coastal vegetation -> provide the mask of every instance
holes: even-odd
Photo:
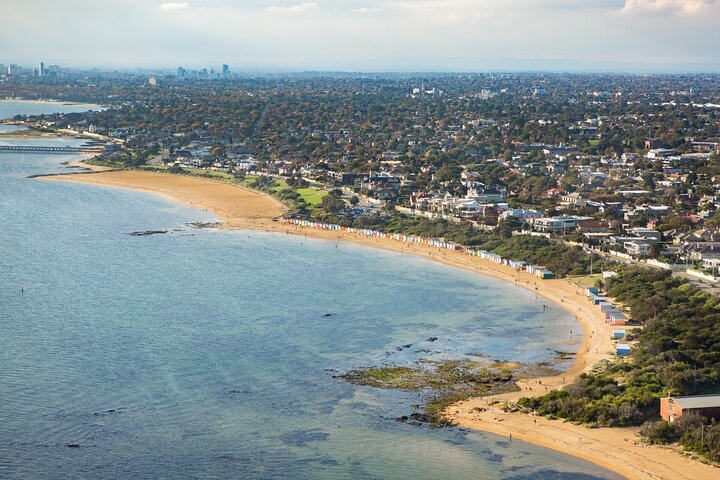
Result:
[[[670,272],[632,267],[619,268],[619,275],[607,280],[606,293],[628,307],[634,319],[643,326],[633,331],[628,339],[636,344],[629,358],[615,360],[589,373],[582,374],[575,382],[561,389],[536,398],[524,398],[519,401],[521,405],[538,413],[596,427],[643,425],[642,433],[655,443],[677,440],[688,449],[692,449],[714,461],[720,461],[719,427],[699,418],[676,426],[655,422],[659,411],[659,398],[670,395],[685,395],[701,393],[720,384],[720,299],[699,290],[684,280],[672,276]]]
[[[640,430],[640,435],[652,444],[662,445],[676,443],[682,445],[686,450],[694,452],[713,462],[720,463],[720,424],[710,423],[703,417],[693,414],[685,414],[673,422],[667,422],[663,420],[645,423]]]

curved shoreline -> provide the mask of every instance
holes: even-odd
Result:
[[[584,336],[572,366],[565,373],[555,376],[518,380],[520,391],[483,398],[472,398],[452,405],[445,410],[446,417],[461,426],[512,437],[588,460],[629,478],[648,479],[685,479],[711,477],[718,469],[686,458],[668,449],[635,445],[632,439],[637,429],[590,429],[559,421],[553,421],[522,414],[506,414],[489,405],[493,402],[514,401],[523,396],[539,395],[570,383],[581,373],[589,370],[600,361],[612,357],[611,328],[600,313],[587,299],[580,288],[565,280],[539,280],[532,275],[453,251],[342,232],[321,230],[280,223],[272,220],[284,212],[284,207],[276,200],[266,194],[210,179],[153,172],[120,170],[92,173],[59,175],[38,178],[54,181],[63,181],[150,192],[214,213],[226,221],[227,228],[256,230],[304,236],[333,241],[349,241],[370,247],[423,256],[442,263],[493,277],[532,291],[562,308],[575,317],[583,330]]]

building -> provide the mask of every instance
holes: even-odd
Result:
[[[623,246],[628,254],[633,256],[640,257],[647,257],[650,246],[649,244],[641,241],[632,241],[628,242],[624,242]]]
[[[156,77],[150,77],[148,81],[149,85],[155,87],[158,85],[158,81]]]
[[[327,174],[328,178],[333,179],[335,184],[338,185],[351,186],[355,184],[356,180],[360,179],[361,181],[369,177],[371,175],[364,173],[358,173],[342,172],[328,171]]]
[[[720,152],[720,142],[697,142],[693,141],[691,144],[694,150],[700,152]]]
[[[662,148],[662,144],[659,139],[655,138],[646,138],[644,144],[644,148],[647,150],[654,150]]]
[[[42,62],[40,62],[39,65],[38,72],[38,76],[42,77],[47,75],[47,72],[45,68],[45,64]]]
[[[642,228],[632,228],[627,231],[637,236],[642,238],[647,239],[651,238],[660,241],[662,237],[662,233],[654,229]]]
[[[574,192],[576,193],[572,193],[566,194],[561,196],[561,201],[567,204],[573,205],[584,206],[585,200],[580,193]]]
[[[610,318],[610,324],[613,325],[619,326],[623,326],[627,325],[628,320],[625,315],[621,312],[617,311],[619,312],[612,312]]]
[[[222,66],[222,75],[223,77],[227,77],[230,75],[230,71],[229,66],[230,65],[224,64]]]
[[[657,149],[653,149],[649,150],[646,156],[650,159],[663,158],[669,157],[674,154],[674,150],[670,149],[665,149],[659,148]]]
[[[510,209],[503,212],[500,216],[500,218],[505,219],[512,217],[518,218],[519,220],[526,221],[534,219],[541,218],[543,214],[539,211],[535,210],[515,209]]]
[[[620,344],[616,344],[616,355],[621,356],[627,356],[630,354],[631,348],[628,344],[624,344],[618,343]]]
[[[533,223],[537,230],[543,232],[561,232],[566,233],[570,231],[574,231],[577,227],[580,221],[589,220],[593,219],[589,217],[565,216],[559,216],[555,217],[536,218]]]
[[[694,261],[703,261],[720,259],[720,242],[693,242],[682,246],[686,257]]]
[[[577,230],[582,233],[604,233],[608,232],[610,227],[608,222],[606,222],[595,220],[583,220],[578,222]]]
[[[685,414],[694,413],[711,419],[720,420],[720,395],[698,395],[694,396],[682,396],[661,398],[660,407],[660,415],[665,420],[671,422]]]
[[[506,196],[504,189],[494,188],[482,186],[481,184],[471,186],[468,188],[467,197],[472,198],[479,202],[503,202]]]

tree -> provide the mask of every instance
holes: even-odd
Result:
[[[320,206],[323,211],[327,213],[331,213],[336,214],[345,207],[345,203],[340,197],[335,195],[332,192],[323,198]]]

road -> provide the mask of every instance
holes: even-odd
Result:
[[[681,271],[673,271],[672,274],[675,277],[684,279],[696,287],[714,296],[720,296],[720,283],[712,283]],[[596,253],[605,258],[628,265],[636,265],[641,267],[665,270],[661,267],[643,262],[638,260],[615,256],[608,253],[584,247],[582,248],[588,253]]]

